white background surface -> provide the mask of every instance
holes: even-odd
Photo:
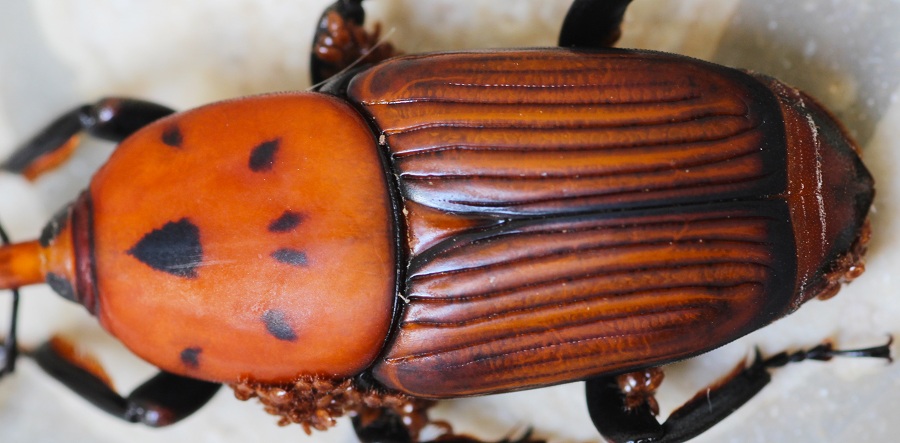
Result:
[[[865,159],[876,179],[877,192],[867,273],[829,302],[812,301],[794,315],[715,352],[671,367],[660,398],[667,411],[731,368],[757,344],[766,352],[813,345],[829,337],[846,347],[880,343],[887,333],[900,334],[900,105],[900,2],[893,0],[769,1],[741,0],[635,1],[628,14],[622,46],[665,50],[772,74],[811,93],[838,114],[861,143]],[[327,0],[195,0],[189,1],[37,0],[5,2],[0,7],[0,157],[62,111],[109,94],[148,98],[180,109],[240,95],[308,87],[307,62],[313,26]],[[900,364],[843,359],[830,364],[806,363],[783,369],[756,399],[696,442],[782,442],[895,441],[900,433]],[[356,441],[347,420],[331,431],[306,437],[298,426],[281,428],[253,402],[238,402],[226,388],[201,413],[169,429],[151,430],[111,419],[62,388],[25,359],[15,376],[0,381],[0,442],[130,442]],[[513,46],[551,46],[554,42],[569,0],[496,1],[486,0],[374,0],[366,3],[370,20],[381,20],[396,45],[406,51]],[[534,425],[538,436],[561,442],[599,441],[586,412],[580,383],[542,390],[444,403],[437,412],[458,424],[458,428],[493,440],[522,425]],[[106,336],[82,309],[60,299],[43,286],[24,290],[21,343],[35,346],[55,331],[78,341],[100,356],[124,393],[154,372]],[[67,167],[33,183],[0,173],[0,219],[17,240],[34,239],[49,216],[78,193],[111,147],[91,141]],[[0,328],[5,328],[8,298],[0,294]]]

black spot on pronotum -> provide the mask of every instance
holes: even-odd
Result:
[[[183,140],[183,136],[179,127],[173,124],[166,128],[162,134],[161,138],[163,143],[169,146],[179,148],[182,146]]]
[[[187,217],[175,222],[169,222],[160,228],[149,232],[127,252],[140,261],[154,269],[185,278],[197,278],[197,266],[201,263],[203,254],[200,238],[199,228],[187,219]]]
[[[280,217],[272,221],[268,226],[268,231],[275,233],[289,232],[298,226],[302,220],[302,216],[298,213],[290,211],[285,211]]]
[[[280,145],[280,140],[278,138],[261,143],[252,149],[250,156],[249,163],[250,169],[255,172],[263,172],[271,170],[274,164],[275,157]]]
[[[200,364],[199,359],[202,349],[198,347],[189,347],[181,351],[180,355],[180,359],[183,364],[188,367],[192,369],[197,369]]]
[[[272,253],[271,256],[276,260],[283,263],[295,266],[303,266],[307,264],[307,258],[304,252],[288,248],[282,248]]]
[[[285,341],[294,341],[298,338],[293,328],[288,323],[285,313],[279,310],[268,310],[263,314],[262,319],[266,326],[268,332],[277,339]]]
[[[46,282],[54,291],[64,298],[77,303],[78,300],[73,286],[69,280],[57,274],[50,272],[46,273]]]

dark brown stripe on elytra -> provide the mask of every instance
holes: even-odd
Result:
[[[287,210],[280,217],[272,221],[268,226],[268,231],[275,233],[288,232],[296,228],[301,223],[302,219],[301,214]]]
[[[188,367],[192,369],[197,369],[200,365],[199,357],[202,352],[202,349],[198,347],[188,347],[181,351],[180,355],[180,359],[183,364]]]
[[[277,339],[284,341],[294,341],[297,339],[297,335],[288,322],[286,314],[282,311],[278,310],[268,310],[263,314],[262,319],[266,326],[268,332]]]
[[[307,258],[304,252],[298,250],[287,248],[282,248],[272,253],[271,256],[279,262],[295,266],[305,266],[307,263]]]
[[[274,159],[280,145],[280,140],[278,138],[261,143],[252,149],[249,161],[249,166],[252,171],[257,172],[263,172],[271,170],[274,165]]]
[[[161,139],[163,143],[171,147],[180,148],[183,142],[183,136],[179,127],[179,126],[173,124],[167,127],[162,134]]]

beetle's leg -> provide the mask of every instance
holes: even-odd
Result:
[[[34,179],[42,173],[55,167],[62,163],[71,155],[78,143],[78,135],[83,132],[102,139],[119,142],[144,126],[158,119],[173,113],[172,109],[150,102],[124,98],[105,98],[93,104],[82,105],[63,114],[16,150],[0,167],[11,172],[21,173],[30,179]]]
[[[805,360],[827,361],[836,356],[876,357],[890,360],[890,339],[887,344],[871,348],[850,350],[834,350],[829,342],[806,351],[799,351],[791,354],[781,353],[764,360],[758,350],[753,363],[749,366],[739,365],[729,376],[701,391],[693,398],[672,413],[662,425],[656,420],[655,401],[647,401],[636,404],[629,402],[641,397],[623,393],[623,376],[606,376],[588,380],[586,386],[588,408],[594,425],[605,438],[613,442],[636,441],[662,443],[673,443],[686,441],[700,434],[728,416],[755,395],[771,380],[770,369]],[[652,398],[652,389],[643,390],[643,394],[649,393]]]
[[[16,360],[18,356],[17,329],[18,309],[20,296],[18,289],[14,288],[11,292],[13,297],[11,309],[11,314],[9,332],[4,341],[3,345],[0,349],[0,378],[10,373],[14,372]],[[5,245],[10,243],[9,238],[4,229],[0,225],[0,244]]]
[[[415,441],[421,426],[415,427],[404,423],[401,415],[389,408],[365,408],[356,412],[352,417],[352,423],[355,431],[361,443],[411,443]]]
[[[575,0],[569,10],[563,24],[559,39],[559,46],[564,47],[587,48],[603,48],[612,46],[619,38],[621,34],[621,24],[625,11],[631,0]]]
[[[352,422],[358,437],[362,443],[413,443],[418,442],[420,433],[425,427],[430,425],[442,429],[442,434],[430,443],[482,443],[483,441],[467,435],[453,433],[452,428],[448,423],[441,421],[429,421],[426,411],[435,403],[430,401],[419,401],[416,407],[390,408],[364,408],[357,411],[352,417]],[[544,440],[537,440],[531,439],[531,430],[529,429],[516,438],[507,437],[495,443],[544,443]]]
[[[5,339],[2,347],[0,347],[0,378],[15,371],[16,360],[18,356],[17,329],[17,323],[19,300],[20,297],[18,289],[13,289],[12,292],[13,297],[9,332]]]
[[[363,0],[338,0],[323,12],[314,37],[310,62],[311,80],[314,85],[318,84],[347,68],[359,63],[376,63],[398,54],[390,43],[379,41],[380,27],[377,23],[373,31],[369,33],[363,29],[365,14],[361,4]]]
[[[180,376],[163,371],[137,388],[128,397],[123,397],[112,388],[109,378],[95,360],[75,355],[71,346],[63,340],[56,338],[28,353],[48,373],[79,395],[99,408],[123,420],[155,427],[170,425],[190,415],[210,400],[219,388],[220,384],[203,381]]]

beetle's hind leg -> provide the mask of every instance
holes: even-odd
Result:
[[[619,38],[621,34],[621,24],[625,11],[632,0],[575,0],[569,10],[563,23],[559,39],[559,46],[577,48],[603,48],[612,46]]]
[[[32,351],[22,352],[35,360],[41,368],[74,392],[105,412],[128,422],[139,423],[154,427],[167,426],[189,416],[209,401],[219,388],[220,384],[193,379],[162,371],[137,388],[126,397],[121,396],[112,388],[110,379],[99,365],[93,358],[77,354],[71,344],[59,338],[54,338]]]
[[[22,174],[31,180],[64,162],[71,155],[78,143],[78,136],[83,132],[102,139],[119,142],[149,123],[173,113],[171,108],[145,101],[125,98],[105,98],[93,104],[83,105],[64,113],[16,150],[0,167],[5,170]]]
[[[324,11],[319,21],[313,42],[310,63],[311,81],[315,85],[356,64],[371,64],[376,63],[398,54],[390,43],[380,41],[380,28],[377,23],[371,34],[363,29],[365,14],[361,4],[363,0],[338,0]]]
[[[753,397],[771,380],[770,369],[805,360],[827,361],[836,356],[872,357],[890,359],[890,340],[884,345],[864,349],[844,350],[835,350],[830,343],[825,343],[809,350],[792,353],[782,353],[763,359],[758,350],[752,364],[744,368],[743,362],[727,377],[701,391],[693,398],[672,413],[664,423],[660,424],[655,417],[656,409],[653,393],[662,380],[662,376],[646,376],[659,369],[638,373],[600,377],[586,381],[586,390],[589,413],[596,428],[607,440],[614,442],[636,441],[660,443],[674,443],[686,441],[700,434],[725,418]]]

